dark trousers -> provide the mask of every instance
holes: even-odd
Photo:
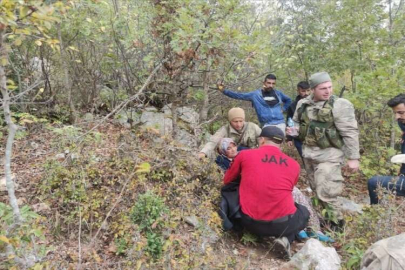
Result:
[[[310,214],[306,207],[302,205],[296,203],[297,210],[294,214],[287,216],[271,221],[255,220],[248,216],[242,213],[241,222],[242,226],[251,233],[256,234],[262,236],[287,237],[290,243],[293,242],[299,232],[306,227],[309,219]]]
[[[378,186],[381,186],[391,191],[395,191],[397,196],[405,196],[405,176],[402,175],[398,177],[392,176],[375,176],[368,180],[368,188],[370,199],[370,203],[373,204],[378,204],[378,196],[376,190]]]
[[[293,141],[296,148],[301,158],[303,158],[302,151],[302,142],[300,140],[293,138]]]

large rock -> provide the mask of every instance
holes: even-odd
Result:
[[[128,128],[132,127],[131,126],[130,121],[132,121],[132,125],[135,125],[140,123],[141,121],[141,117],[139,113],[136,110],[132,109],[128,109],[130,110],[123,109],[125,110],[121,110],[119,113],[115,114],[114,118],[117,119],[120,124]]]
[[[168,135],[172,133],[172,121],[170,118],[166,118],[164,113],[160,113],[148,111],[144,111],[141,116],[140,121],[142,123],[142,127],[147,128],[149,127],[154,128],[159,130],[161,135]]]
[[[283,265],[280,269],[289,269],[312,270],[339,270],[340,268],[341,261],[335,249],[331,247],[325,247],[319,240],[313,239],[309,239],[305,244],[303,248],[292,257],[291,261]]]
[[[199,115],[194,109],[187,107],[180,107],[176,109],[178,116],[179,119],[189,124],[193,128],[195,128],[199,120]],[[167,115],[171,117],[171,104],[164,106],[163,108],[163,112]]]
[[[185,107],[177,108],[178,120],[178,129],[175,140],[182,145],[188,147],[197,147],[197,137],[192,133],[197,124],[199,115],[191,108]],[[148,107],[144,109],[142,114],[140,118],[140,122],[143,128],[151,128],[158,129],[161,135],[171,135],[173,130],[172,123],[173,125],[171,110],[171,104],[165,106],[162,110],[164,112],[157,112],[156,108],[152,107]]]
[[[363,206],[352,201],[346,198],[342,197],[338,197],[337,199],[337,203],[344,212],[351,214],[361,214],[362,212],[362,208]]]

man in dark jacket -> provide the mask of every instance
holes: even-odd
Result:
[[[377,192],[376,190],[379,185],[389,190],[395,190],[397,196],[405,196],[405,164],[402,164],[399,174],[399,176],[375,176],[368,180],[368,187],[370,199],[370,204],[378,204],[379,201]],[[399,94],[387,102],[387,105],[392,108],[394,114],[399,126],[403,133],[402,138],[401,153],[405,155],[405,94]]]
[[[286,121],[287,126],[289,125],[289,121],[291,122],[295,112],[296,108],[297,105],[300,100],[309,96],[310,94],[310,87],[308,82],[306,81],[302,81],[297,84],[297,92],[298,94],[295,100],[289,107],[287,111],[287,123]],[[296,138],[295,138],[291,136],[287,135],[286,138],[287,143],[290,148],[294,144],[298,152],[302,159],[302,142]]]

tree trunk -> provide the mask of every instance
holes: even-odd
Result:
[[[172,136],[175,140],[178,133],[178,126],[177,121],[178,117],[177,112],[177,101],[174,99],[171,105],[172,121]]]
[[[13,143],[15,134],[18,128],[13,122],[11,117],[10,104],[10,98],[9,94],[7,90],[6,81],[6,77],[4,69],[0,64],[0,84],[1,92],[3,96],[3,103],[4,117],[6,122],[8,126],[8,135],[5,152],[5,163],[4,167],[6,180],[6,184],[9,197],[10,204],[12,208],[13,212],[14,223],[18,224],[21,223],[22,219],[15,194],[14,183],[12,178],[11,167],[11,160]],[[0,43],[0,48],[2,47]]]
[[[204,98],[202,106],[200,110],[199,119],[199,121],[200,123],[206,121],[208,118],[209,100],[209,71],[205,71],[204,74],[203,82]]]

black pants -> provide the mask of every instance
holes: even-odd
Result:
[[[293,242],[296,236],[300,231],[306,227],[309,219],[310,214],[306,207],[302,205],[296,203],[297,210],[294,214],[271,221],[255,220],[248,216],[242,213],[241,223],[244,228],[250,232],[262,236],[287,237],[290,243]]]

